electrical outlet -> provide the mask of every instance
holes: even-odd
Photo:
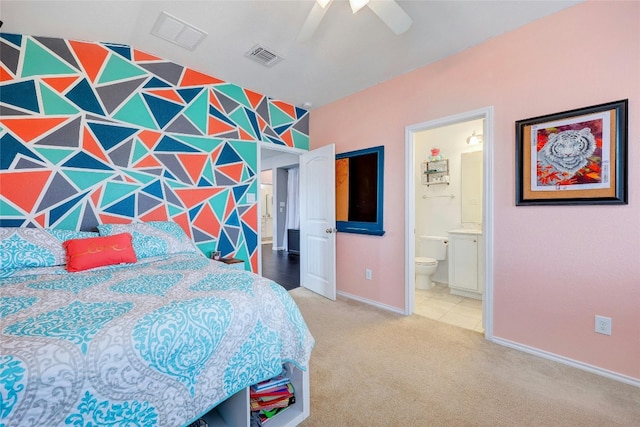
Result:
[[[607,335],[611,335],[611,331],[612,327],[611,322],[611,318],[597,315],[595,317],[595,332],[598,333]]]
[[[365,276],[366,280],[372,280],[372,270],[370,269],[365,269]]]

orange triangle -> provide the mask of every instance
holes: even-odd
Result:
[[[254,141],[255,139],[253,136],[249,134],[245,131],[242,128],[238,127],[239,134],[239,138],[240,140],[249,141]]]
[[[202,171],[205,164],[208,158],[208,154],[178,154],[177,156],[184,166],[187,172],[191,178],[193,182],[197,184]]]
[[[0,82],[5,82],[10,81],[14,79],[14,77],[10,72],[6,70],[4,66],[0,66]]]
[[[294,146],[291,130],[287,130],[286,132],[281,135],[280,135],[282,140],[289,146],[292,147]]]
[[[83,132],[82,148],[90,153],[106,162],[107,164],[111,162],[107,157],[102,148],[97,142],[93,136],[86,127]]]
[[[258,115],[257,118],[258,116],[259,127],[261,131],[265,131],[264,130],[268,124],[262,117]]]
[[[25,212],[32,212],[39,197],[53,171],[33,171],[31,172],[7,172],[0,174],[0,185],[3,197],[22,209]]]
[[[33,219],[40,225],[40,226],[44,228],[45,226],[45,214],[42,214],[38,216]]]
[[[104,214],[99,214],[100,218],[100,222],[103,224],[128,224],[132,222],[132,218],[126,218]]]
[[[245,93],[251,104],[254,108],[255,110],[262,100],[263,100],[264,96],[256,92],[246,89],[245,88]]]
[[[193,238],[190,227],[188,217],[186,213],[182,213],[173,217],[171,219],[179,225],[180,225],[184,232],[191,238]]]
[[[74,83],[79,79],[76,75],[71,77],[57,77],[43,78],[43,81],[56,90],[57,92],[62,93]]]
[[[144,144],[148,149],[153,149],[153,148],[162,135],[161,133],[148,130],[144,130],[138,134],[138,137]]]
[[[179,86],[183,87],[188,86],[200,86],[212,84],[217,84],[225,82],[223,81],[203,73],[194,70],[189,68],[186,68]]]
[[[252,272],[256,272],[258,271],[258,267],[257,250],[251,257],[250,261],[251,265],[251,270]]]
[[[228,132],[234,129],[234,127],[225,122],[222,121],[212,116],[208,116],[208,135],[214,135],[223,133]]]
[[[161,58],[155,56],[139,50],[135,49],[134,50],[134,61],[152,61],[161,60]]]
[[[137,169],[155,167],[160,167],[162,166],[158,161],[153,155],[149,154],[143,158],[137,163],[133,166],[133,167]]]
[[[179,96],[175,90],[171,89],[158,89],[156,90],[150,90],[149,93],[178,103],[184,105],[184,100]]]
[[[21,117],[19,118],[3,118],[3,124],[24,141],[29,142],[35,138],[49,131],[69,118],[27,118]]]
[[[220,224],[218,219],[209,205],[205,203],[205,205],[200,212],[193,222],[194,225],[203,230],[206,230],[207,233],[213,236],[219,236],[220,230]]]
[[[209,95],[209,103],[213,105],[216,109],[220,111],[224,111],[223,108],[213,90],[210,90]]]
[[[102,187],[98,187],[90,196],[94,207],[98,207],[102,190]]]
[[[230,177],[236,182],[241,182],[244,163],[233,164],[227,165],[217,166],[216,170]]]
[[[223,190],[223,188],[205,187],[207,188],[196,188],[176,189],[174,190],[176,194],[187,208],[191,208],[199,204],[217,194]]]
[[[167,221],[168,217],[166,207],[163,205],[161,205],[139,218],[144,222],[154,221]]]
[[[292,118],[296,119],[295,110],[295,106],[292,105],[281,101],[272,101],[272,103],[286,113]]]
[[[95,43],[82,42],[78,41],[69,41],[69,42],[82,66],[92,82],[94,83],[109,53],[107,49]]]
[[[243,213],[241,217],[244,222],[250,226],[253,230],[257,230],[257,204],[253,204],[252,206]]]
[[[231,191],[229,191],[225,214],[224,216],[225,220],[228,219],[228,218],[231,213],[235,208],[235,201],[234,199]]]

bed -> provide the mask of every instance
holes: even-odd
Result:
[[[118,426],[125,425],[175,427],[189,424],[238,391],[280,373],[285,362],[306,371],[314,341],[294,301],[280,285],[247,271],[234,269],[205,257],[173,223],[100,226],[100,234],[60,230],[0,228],[0,426]],[[70,272],[71,255],[65,242],[98,241],[103,237],[121,235],[123,229],[129,236],[137,261],[124,264],[116,263]],[[98,259],[106,257],[96,253],[110,245],[99,243],[86,252]]]

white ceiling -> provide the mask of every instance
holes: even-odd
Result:
[[[1,32],[125,44],[263,94],[297,105],[309,102],[316,108],[471,47],[491,38],[578,3],[583,0],[436,1],[432,0],[397,1],[414,22],[407,33],[397,36],[367,7],[353,15],[346,1],[334,0],[314,36],[305,43],[296,42],[296,37],[313,5],[313,0],[285,1],[255,0],[173,0],[169,1],[147,0],[106,1],[0,0]],[[208,36],[193,52],[149,34],[162,10],[207,32]],[[269,69],[245,57],[245,53],[259,42],[286,58]]]

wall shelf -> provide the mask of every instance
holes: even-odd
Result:
[[[422,162],[421,168],[422,170],[422,184],[427,186],[444,184],[449,185],[449,163],[448,159],[442,159],[444,160]]]

